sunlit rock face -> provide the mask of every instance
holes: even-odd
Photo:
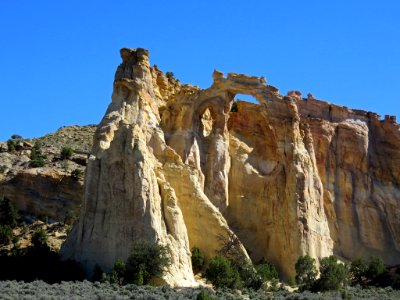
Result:
[[[195,285],[191,266],[190,249],[198,246],[210,259],[221,247],[221,240],[236,235],[240,241],[236,246],[238,252],[255,260],[265,258],[275,264],[284,277],[292,275],[297,257],[306,253],[314,257],[324,257],[333,253],[345,259],[376,254],[392,263],[400,261],[399,242],[400,184],[400,128],[392,119],[380,122],[375,114],[351,110],[314,99],[311,95],[305,100],[298,91],[283,96],[263,78],[231,73],[226,76],[214,70],[212,87],[205,89],[181,84],[171,76],[166,76],[156,67],[150,67],[148,51],[143,49],[121,49],[121,56],[123,61],[116,71],[112,101],[95,134],[92,152],[87,166],[84,190],[84,200],[79,219],[62,249],[62,257],[76,259],[84,265],[89,275],[97,263],[107,272],[117,258],[126,259],[133,241],[143,239],[167,245],[172,258],[172,265],[162,279],[172,285]],[[239,101],[237,112],[230,112],[236,94],[252,95],[259,104]]]

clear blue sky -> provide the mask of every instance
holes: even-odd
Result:
[[[0,91],[1,106],[0,140],[4,141],[15,133],[27,137],[41,136],[65,125],[99,123],[110,101],[114,72],[120,62],[119,51],[121,47],[143,47],[150,50],[151,62],[165,71],[171,71],[184,83],[193,83],[205,89],[211,84],[211,75],[214,68],[227,72],[234,72],[267,77],[268,83],[280,88],[281,94],[294,89],[301,90],[305,96],[309,91],[317,98],[348,107],[374,111],[382,115],[389,114],[400,116],[400,1],[297,1],[132,1],[21,1],[2,0],[0,4]]]

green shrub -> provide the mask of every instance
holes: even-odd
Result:
[[[33,168],[37,168],[42,167],[45,165],[45,162],[43,157],[36,157],[38,158],[33,158],[31,161],[31,165]]]
[[[364,259],[360,258],[357,259],[351,262],[349,273],[349,279],[351,284],[354,285],[360,284],[358,285],[364,286],[366,282],[365,283],[365,278],[367,270],[368,270],[368,266]]]
[[[390,285],[392,280],[388,274],[388,271],[384,264],[382,259],[378,257],[371,257],[367,262],[363,259],[357,259],[352,262],[350,266],[349,274],[349,278],[352,285],[356,285],[359,284],[364,287],[373,285],[374,286],[386,286]]]
[[[296,281],[294,277],[289,277],[288,281],[288,285],[291,287],[295,287],[297,285]]]
[[[255,268],[257,272],[261,277],[263,281],[268,281],[273,279],[277,279],[279,278],[278,273],[274,265],[267,261],[264,258],[258,262],[255,267]]]
[[[196,300],[214,300],[217,299],[211,296],[203,289],[201,289],[200,293],[197,295]]]
[[[172,72],[166,72],[165,74],[168,79],[175,79],[174,73]]]
[[[31,242],[32,242],[34,248],[38,249],[41,248],[45,248],[49,245],[47,245],[48,239],[47,233],[44,229],[40,228],[33,233]]]
[[[324,258],[320,262],[320,277],[318,281],[318,289],[323,291],[332,290],[339,290],[345,283],[347,276],[347,270],[346,266],[342,263],[338,262],[337,257],[332,255]]]
[[[315,259],[314,259],[307,255],[303,256],[300,256],[295,265],[296,275],[296,281],[299,285],[300,290],[311,290],[315,283],[317,275],[317,271],[315,263]]]
[[[366,270],[365,274],[370,280],[374,280],[378,278],[380,276],[387,272],[387,270],[384,264],[382,259],[379,257],[370,257],[367,270]]]
[[[242,259],[244,260],[235,261],[233,264],[234,269],[238,271],[240,278],[242,287],[250,288],[256,290],[257,290],[262,286],[263,282],[262,278],[258,272],[256,270],[251,261],[247,259]]]
[[[73,179],[77,181],[81,179],[83,175],[83,171],[80,169],[74,169],[71,173],[72,180]]]
[[[68,147],[63,147],[61,150],[60,156],[62,160],[66,160],[71,158],[74,152],[72,148]]]
[[[7,142],[7,146],[8,152],[14,152],[16,150],[17,142],[16,140],[10,139]]]
[[[11,227],[8,225],[0,225],[0,245],[7,245],[11,243],[14,237],[13,231]]]
[[[168,250],[166,246],[161,245],[144,241],[139,241],[134,243],[132,248],[131,253],[126,262],[125,281],[128,283],[134,283],[140,285],[147,284],[153,276],[161,276],[165,273],[165,268],[170,265],[170,258]]]
[[[42,154],[41,148],[42,146],[40,142],[38,141],[36,141],[33,148],[32,148],[30,157],[31,161],[31,166],[35,168],[38,167],[43,167],[45,163],[45,160],[46,156]]]
[[[23,138],[22,136],[17,134],[13,134],[11,137],[11,139],[15,140],[19,140]]]
[[[0,198],[0,224],[9,226],[14,229],[17,225],[18,215],[16,210],[9,199],[4,197],[5,198]]]
[[[199,271],[203,268],[205,260],[204,261],[204,256],[203,254],[198,247],[193,247],[192,250],[192,257],[191,255],[192,266],[195,271]]]
[[[122,260],[118,259],[117,259],[113,266],[112,271],[110,277],[110,282],[112,283],[116,283],[121,284],[124,282],[124,278],[126,270],[126,268],[125,264]]]
[[[214,256],[211,260],[209,265],[205,273],[206,278],[211,281],[213,285],[217,288],[223,287],[234,288],[240,283],[240,277],[238,271],[234,269],[232,265],[230,260],[221,256]]]

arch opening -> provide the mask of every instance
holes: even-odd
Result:
[[[241,101],[248,102],[256,104],[259,104],[258,100],[256,100],[256,98],[250,95],[246,94],[236,94],[234,98],[235,101]]]
[[[234,98],[234,102],[232,103],[231,112],[238,112],[239,108],[238,107],[238,103],[239,101],[244,102],[251,103],[255,105],[259,105],[259,103],[256,99],[256,98],[250,95],[244,94],[236,94]]]

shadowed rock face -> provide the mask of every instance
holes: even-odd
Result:
[[[62,249],[62,256],[82,262],[89,275],[96,263],[108,271],[117,258],[125,259],[134,240],[143,239],[168,245],[173,263],[163,280],[173,285],[194,285],[190,259],[190,249],[196,245],[209,257],[215,255],[221,246],[220,240],[236,234],[242,243],[236,246],[239,252],[256,260],[264,257],[277,265],[283,276],[293,275],[295,262],[299,256],[307,253],[315,257],[324,257],[333,253],[347,259],[370,254],[380,255],[391,263],[399,262],[400,171],[399,126],[391,120],[379,121],[375,114],[347,109],[317,100],[311,96],[305,101],[297,91],[285,97],[279,94],[277,89],[266,84],[266,79],[231,73],[226,76],[216,70],[213,75],[214,83],[210,88],[202,90],[190,85],[182,85],[172,77],[168,78],[155,67],[150,67],[147,49],[121,49],[123,61],[116,71],[112,101],[95,134],[92,152],[87,166],[84,191],[84,199],[79,220]],[[238,112],[229,112],[236,94],[252,95],[260,104],[238,102]]]

